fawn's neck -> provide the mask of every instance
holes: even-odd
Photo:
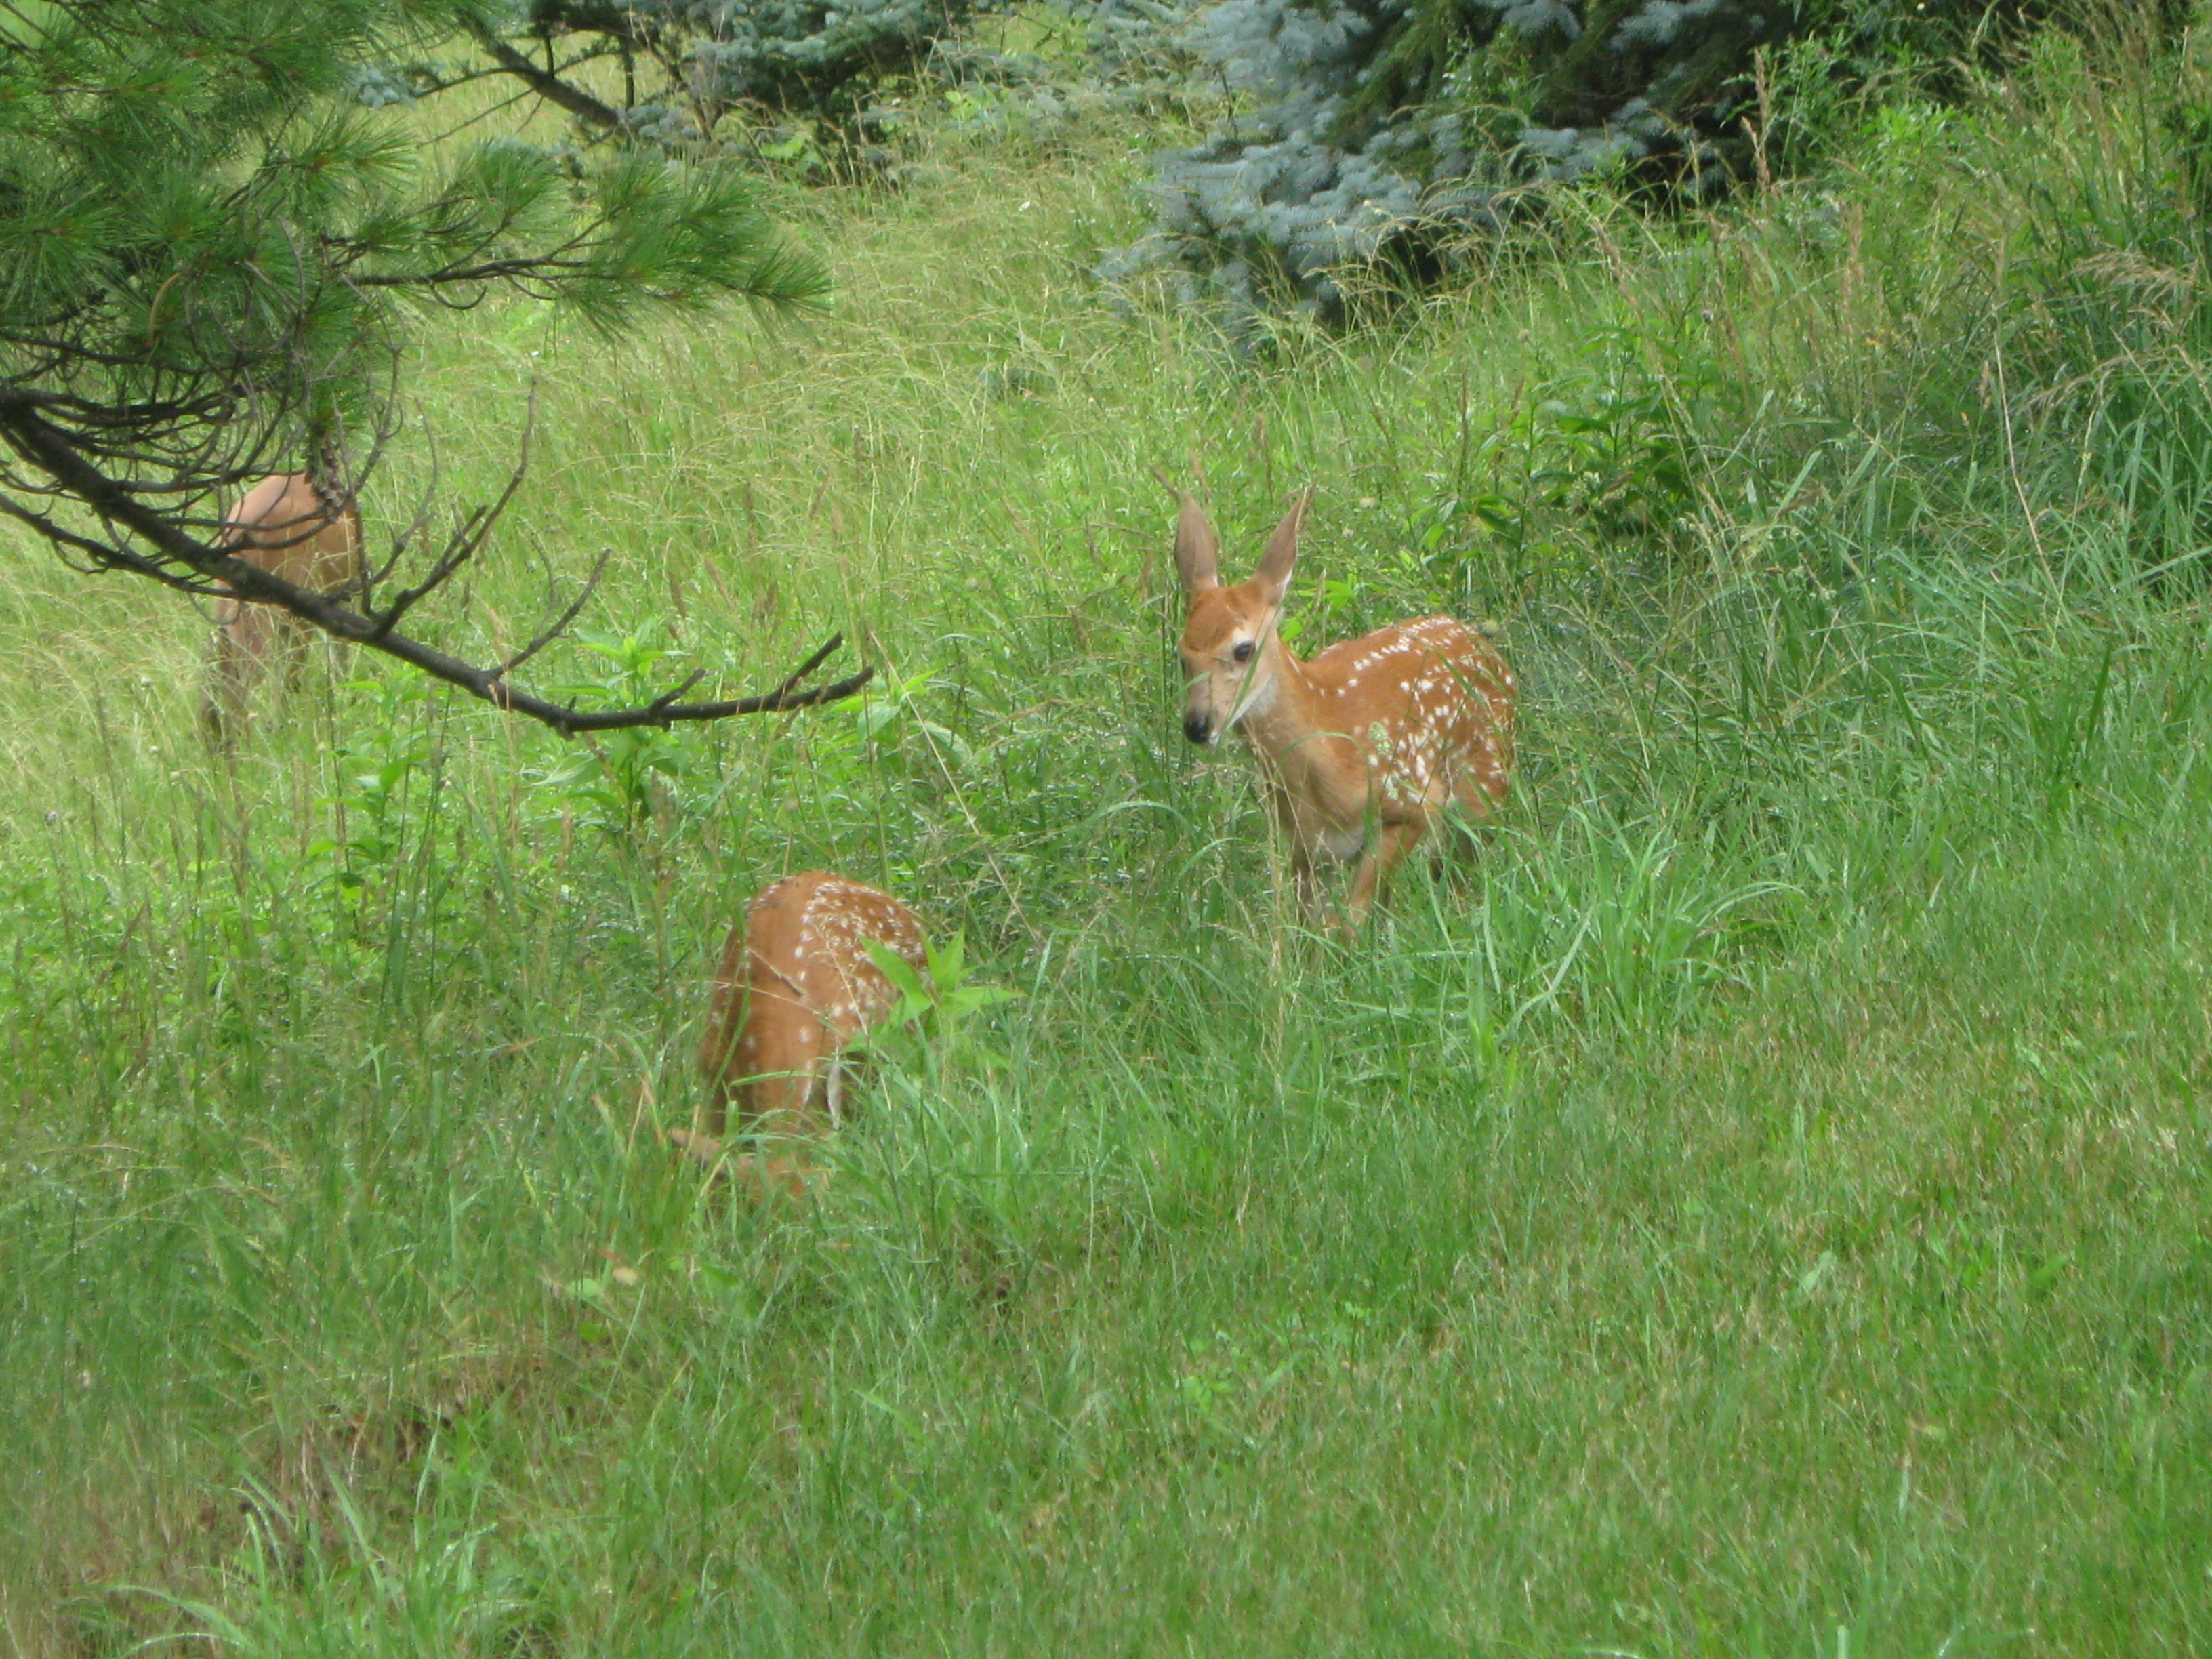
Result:
[[[1250,744],[1262,752],[1287,775],[1294,775],[1326,763],[1323,748],[1311,740],[1327,733],[1329,723],[1322,712],[1322,694],[1312,681],[1300,659],[1279,641],[1275,647],[1278,656],[1269,688],[1239,722],[1238,729]]]

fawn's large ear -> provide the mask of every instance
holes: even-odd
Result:
[[[1271,536],[1255,574],[1255,580],[1260,583],[1270,604],[1279,605],[1287,588],[1297,556],[1297,542],[1303,518],[1312,495],[1310,487],[1297,497]]]
[[[1181,501],[1175,541],[1175,557],[1184,592],[1190,596],[1218,586],[1218,538],[1196,500],[1186,492],[1180,492]]]

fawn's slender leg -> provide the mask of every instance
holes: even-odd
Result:
[[[1346,906],[1346,932],[1357,931],[1398,864],[1420,839],[1426,827],[1425,816],[1380,825],[1359,863]]]

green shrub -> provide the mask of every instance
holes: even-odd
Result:
[[[2034,10],[2016,0],[1858,5],[1838,0],[1354,0],[1331,7],[1294,0],[1221,0],[1198,20],[1194,39],[1237,102],[1234,113],[1203,143],[1158,155],[1157,221],[1152,235],[1108,257],[1100,273],[1114,281],[1153,268],[1181,271],[1181,297],[1224,303],[1232,319],[1267,301],[1287,299],[1328,315],[1341,309],[1343,267],[1385,260],[1417,280],[1436,273],[1440,247],[1468,230],[1501,225],[1529,202],[1529,185],[1610,177],[1693,201],[1711,198],[1737,178],[1770,174],[1814,149],[1807,113],[1835,109],[1835,89],[2002,34]],[[1779,78],[1798,94],[1778,105]]]

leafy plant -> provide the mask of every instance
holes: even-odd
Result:
[[[964,1025],[975,1014],[1018,999],[1021,994],[1010,988],[973,983],[966,957],[964,933],[956,931],[942,949],[925,940],[926,969],[921,970],[872,939],[865,942],[870,957],[899,994],[898,1003],[865,1042],[872,1052],[911,1059],[921,1055],[930,1069],[942,1077],[960,1046]]]
[[[676,727],[639,726],[589,738],[560,760],[532,775],[538,787],[582,809],[586,820],[611,831],[631,832],[685,799],[685,786],[697,778],[701,767],[699,744],[686,732]],[[601,678],[572,680],[559,690],[580,707],[620,706],[648,699],[662,665],[683,662],[687,654],[672,643],[661,643],[659,626],[625,633],[605,629],[578,629],[575,641],[608,664]]]
[[[1401,559],[1408,574],[1422,586],[1460,604],[1472,603],[1477,574],[1523,589],[1540,583],[1565,556],[1560,532],[1571,526],[1578,541],[1665,543],[1696,501],[1701,460],[1686,430],[1686,404],[1698,398],[1706,365],[1696,362],[1670,379],[1646,367],[1644,343],[1628,328],[1599,330],[1580,349],[1589,366],[1522,388],[1504,422],[1469,445],[1455,475],[1438,475],[1446,489],[1413,514],[1401,532]]]
[[[332,832],[309,842],[304,851],[310,860],[330,860],[329,881],[338,895],[357,904],[368,896],[374,884],[388,878],[416,834],[422,803],[418,785],[430,757],[428,685],[421,681],[362,679],[345,688],[373,700],[374,716],[337,750],[332,763],[338,787],[321,805],[332,814]]]
[[[974,748],[952,728],[924,712],[924,700],[943,686],[938,672],[925,666],[896,681],[878,681],[850,705],[846,718],[819,722],[807,734],[814,767],[835,789],[846,789],[871,770],[886,768],[908,775],[934,775],[939,765],[965,772],[977,763]]]

